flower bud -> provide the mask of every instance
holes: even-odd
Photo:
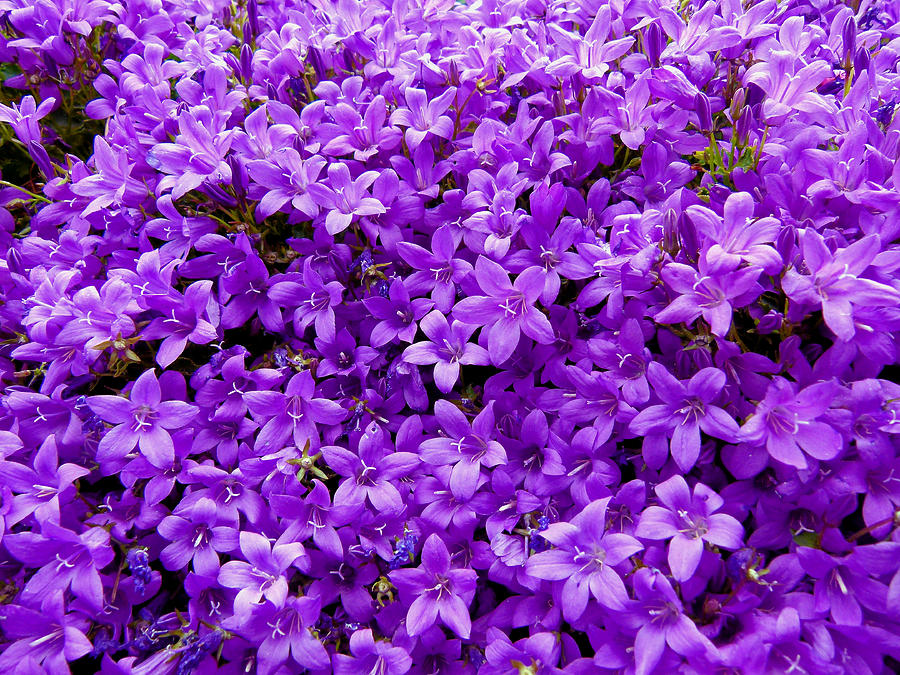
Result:
[[[645,35],[645,52],[652,67],[659,67],[660,63],[660,56],[666,45],[666,38],[661,28],[658,23],[654,23],[649,26]]]
[[[749,134],[754,125],[754,116],[750,108],[746,106],[742,110],[736,126],[737,139],[739,145],[745,145],[749,136]]]
[[[845,62],[849,63],[856,50],[857,25],[854,17],[851,14],[844,23],[842,30],[842,40]]]
[[[702,92],[698,92],[694,98],[694,108],[698,118],[698,126],[702,133],[709,133],[713,128],[711,108],[709,98]]]
[[[734,92],[730,104],[730,108],[729,110],[732,121],[735,122],[741,117],[746,99],[746,89],[740,88]]]
[[[856,52],[853,60],[854,74],[854,82],[866,70],[868,69],[870,62],[870,52],[864,47],[860,47]]]
[[[240,53],[240,73],[243,80],[249,83],[252,79],[252,50],[249,45],[245,43],[242,45]]]

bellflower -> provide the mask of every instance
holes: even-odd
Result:
[[[463,413],[453,404],[445,400],[440,400],[435,405],[435,416],[445,431],[445,437],[427,439],[420,445],[420,451],[424,460],[435,465],[451,465],[450,490],[457,499],[465,499],[472,496],[476,490],[482,466],[489,467],[505,464],[507,460],[505,450],[493,437],[495,429],[494,425],[495,419],[492,403],[481,411],[470,424]]]
[[[302,668],[319,669],[327,667],[329,663],[328,655],[324,647],[311,631],[319,617],[322,605],[316,597],[287,597],[282,606],[268,602],[255,609],[249,623],[235,622],[234,629],[255,634],[263,646],[260,652],[258,671],[263,675],[276,672],[286,663],[291,662]]]
[[[93,611],[98,612],[104,607],[104,589],[100,573],[113,559],[109,533],[101,528],[90,528],[80,534],[46,520],[41,527],[41,533],[27,532],[5,535],[3,545],[15,558],[37,569],[26,584],[21,593],[22,602],[42,604],[56,592],[64,592],[69,589]]]
[[[279,450],[290,438],[298,448],[303,448],[309,441],[315,449],[320,443],[316,424],[336,424],[346,418],[346,412],[338,403],[322,398],[314,398],[315,383],[309,371],[303,371],[293,376],[287,384],[284,393],[273,391],[251,391],[244,394],[246,404],[252,414],[258,419],[265,420],[256,441],[257,449],[264,451]]]
[[[519,343],[522,332],[542,344],[548,344],[553,341],[552,328],[546,316],[533,306],[543,288],[540,269],[534,268],[527,269],[511,283],[505,270],[498,264],[480,255],[475,266],[475,274],[479,287],[486,295],[468,297],[456,303],[453,309],[454,316],[462,322],[485,327],[488,332],[488,351],[493,364],[501,364],[511,356]]]
[[[466,640],[471,634],[471,620],[468,608],[474,594],[476,575],[472,569],[452,569],[449,551],[440,537],[433,533],[423,544],[421,563],[420,567],[396,570],[390,573],[390,578],[406,597],[414,597],[407,612],[406,623],[408,633],[414,636],[420,634],[433,625],[438,618],[458,636]]]
[[[277,606],[282,606],[288,596],[288,583],[284,573],[304,555],[304,547],[299,543],[275,543],[273,546],[265,536],[251,531],[241,531],[239,538],[240,551],[245,560],[231,560],[222,565],[218,573],[219,583],[226,588],[239,589],[234,601],[235,612],[243,615],[264,598]]]
[[[383,430],[372,424],[360,438],[358,452],[354,453],[338,446],[323,446],[322,451],[325,460],[332,469],[346,478],[339,486],[335,494],[335,500],[340,503],[349,505],[361,503],[367,499],[378,511],[392,513],[401,510],[403,503],[401,496],[392,481],[409,473],[421,462],[417,455],[407,452],[385,453],[385,443]]]
[[[73,482],[91,472],[87,469],[72,463],[59,464],[57,443],[54,435],[49,435],[35,454],[31,467],[12,461],[0,461],[0,478],[5,486],[16,496],[9,495],[8,500],[4,500],[8,510],[4,515],[6,525],[14,525],[33,513],[40,522],[51,521],[59,523],[60,515],[60,507],[71,500],[75,493]]]
[[[682,656],[715,655],[717,649],[685,613],[682,603],[667,578],[657,571],[644,568],[636,571],[634,585],[637,598],[629,607],[629,619],[639,626],[634,644],[635,672],[640,675],[648,675],[654,672],[667,648]]]
[[[669,565],[676,580],[687,581],[696,571],[704,550],[704,542],[728,549],[737,549],[742,545],[743,530],[739,522],[733,517],[724,513],[716,513],[725,502],[718,494],[702,483],[697,483],[691,491],[683,477],[676,475],[655,487],[654,491],[662,506],[649,506],[643,511],[635,531],[637,537],[653,540],[670,539],[668,554]]]
[[[461,365],[488,365],[489,359],[487,351],[479,345],[467,342],[477,327],[454,320],[452,327],[440,311],[432,311],[421,320],[419,326],[429,339],[409,346],[404,350],[403,357],[406,361],[419,365],[434,365],[434,380],[437,387],[444,393],[449,393],[458,380]]]
[[[754,415],[749,418],[741,430],[743,437],[752,443],[764,444],[770,455],[780,462],[802,469],[808,466],[807,456],[820,460],[834,459],[843,449],[843,440],[837,430],[825,422],[818,419],[829,408],[832,398],[840,387],[834,380],[816,383],[798,392],[796,385],[780,377],[774,379],[769,386],[764,398],[759,404]]]
[[[325,222],[327,232],[333,235],[342,232],[361,216],[368,216],[385,213],[386,209],[380,201],[371,196],[368,190],[379,174],[374,171],[366,171],[352,179],[348,165],[341,163],[335,163],[328,166],[328,186],[313,182],[308,188],[313,197],[323,204],[327,212]]]
[[[41,666],[54,673],[70,673],[67,663],[76,661],[90,652],[93,647],[85,634],[88,623],[83,614],[76,612],[66,613],[63,591],[49,593],[41,602],[38,609],[14,604],[4,605],[0,610],[4,633],[12,642],[0,656],[0,667],[10,669],[19,667],[27,658],[43,670]]]
[[[125,459],[137,446],[154,467],[168,469],[174,463],[175,451],[170,430],[181,428],[190,422],[197,412],[194,406],[179,400],[162,400],[162,390],[154,370],[147,370],[139,377],[130,391],[128,399],[120,396],[101,395],[89,397],[88,405],[100,418],[114,425],[102,438],[97,450],[99,460],[104,461]]]
[[[622,609],[629,598],[620,574],[615,568],[630,556],[642,550],[644,546],[632,536],[606,532],[606,515],[609,498],[604,498],[590,503],[568,522],[553,523],[540,535],[557,548],[538,553],[528,559],[526,571],[537,578],[563,582],[560,593],[563,615],[567,621],[574,622],[584,614],[590,596],[611,609]]]
[[[350,655],[344,654],[335,654],[332,658],[333,669],[336,675],[351,675],[358,672],[376,672],[388,675],[403,675],[409,671],[412,661],[407,651],[400,647],[393,646],[388,642],[380,640],[376,642],[371,629],[354,630],[349,642]]]
[[[158,528],[159,533],[171,542],[160,554],[160,559],[166,568],[172,570],[180,570],[186,567],[189,561],[193,561],[193,569],[198,574],[206,576],[215,576],[220,567],[217,552],[229,552],[238,547],[238,534],[230,525],[217,525],[216,503],[207,498],[201,498],[188,510],[182,514],[174,514],[163,519]]]
[[[805,230],[801,239],[803,257],[810,274],[802,275],[795,270],[788,271],[783,282],[785,291],[791,299],[801,302],[821,303],[822,313],[828,327],[842,340],[847,341],[853,338],[856,332],[853,316],[855,307],[877,306],[884,307],[900,304],[900,291],[870,279],[859,277],[869,266],[878,252],[879,244],[877,235],[870,235],[836,252],[829,250],[820,234],[811,230]]]
[[[714,404],[720,396],[726,380],[725,374],[716,368],[706,368],[698,372],[686,383],[679,381],[658,363],[654,361],[648,368],[648,377],[654,391],[664,403],[647,407],[631,420],[629,430],[639,434],[666,432],[671,433],[671,453],[679,467],[686,471],[695,465],[700,452],[700,432],[725,440],[737,440],[739,428],[733,417],[720,407]]]

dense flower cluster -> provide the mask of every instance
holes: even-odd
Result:
[[[651,673],[885,673],[900,664],[900,386],[897,381],[900,317],[900,3],[893,0],[472,0],[0,0],[0,241],[6,257],[0,260],[0,670],[12,674],[186,675],[193,673],[444,675]]]

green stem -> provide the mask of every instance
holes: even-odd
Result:
[[[16,189],[28,195],[33,199],[47,203],[51,203],[49,199],[42,195],[37,194],[26,189],[22,187],[6,181],[0,179],[0,185]]]
[[[754,166],[757,167],[760,160],[762,149],[766,142],[769,130],[769,125],[767,124],[764,130],[763,135],[757,147],[754,159]]]
[[[895,519],[893,515],[892,517],[877,522],[872,525],[861,530],[848,537],[847,541],[851,543],[864,536],[878,529],[894,522]]]

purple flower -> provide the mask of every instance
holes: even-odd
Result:
[[[278,672],[283,665],[291,662],[303,669],[326,669],[330,660],[322,643],[313,635],[312,630],[320,616],[321,604],[317,597],[286,597],[284,603],[274,604],[268,602],[255,609],[249,622],[236,616],[227,627],[249,633],[260,643],[258,672],[262,675]]]
[[[88,397],[88,405],[100,418],[115,425],[102,438],[97,450],[97,457],[102,462],[125,459],[136,446],[152,465],[161,469],[167,469],[174,464],[175,450],[170,430],[184,428],[197,414],[196,406],[177,400],[162,400],[162,390],[154,370],[147,370],[137,379],[130,391],[128,399],[120,396],[101,395]]]
[[[340,103],[327,109],[335,124],[328,123],[321,125],[320,132],[327,141],[322,149],[323,153],[333,156],[352,154],[355,160],[364,161],[382,151],[391,150],[399,144],[401,136],[400,131],[392,126],[385,126],[387,114],[385,97],[378,95],[370,101],[362,117],[352,105],[345,103]]]
[[[101,611],[104,605],[104,589],[100,571],[112,562],[114,555],[110,545],[110,534],[102,528],[91,527],[81,534],[46,520],[41,526],[41,533],[27,532],[6,535],[3,540],[4,547],[16,558],[37,571],[32,574],[19,595],[19,599],[26,603],[42,604],[55,593],[69,590],[95,613]]]
[[[405,280],[410,293],[417,294],[429,291],[437,309],[447,314],[453,306],[456,295],[456,287],[472,269],[471,264],[454,256],[459,243],[454,237],[452,230],[449,226],[440,226],[432,236],[431,246],[433,253],[408,241],[398,242],[397,250],[400,255],[410,266],[419,271],[415,272]]]
[[[148,195],[147,187],[144,182],[132,176],[134,164],[129,158],[128,153],[119,147],[115,151],[103,137],[97,136],[94,142],[94,163],[97,173],[85,177],[73,184],[72,191],[80,196],[93,198],[81,212],[81,216],[85,217],[114,205],[121,207],[137,207]]]
[[[427,94],[424,90],[411,87],[405,89],[403,93],[406,103],[406,107],[401,107],[391,113],[390,121],[394,124],[407,127],[405,134],[406,143],[412,151],[416,150],[429,135],[444,139],[450,139],[454,130],[453,122],[450,117],[444,114],[453,102],[457,92],[456,87],[446,87],[440,95],[429,101]]]
[[[340,305],[344,289],[343,285],[337,281],[326,282],[320,274],[314,270],[308,258],[304,265],[301,281],[287,280],[274,282],[269,290],[269,298],[280,305],[296,307],[293,317],[294,327],[298,334],[302,334],[309,325],[314,324],[317,335],[336,331],[334,307]]]
[[[803,470],[809,465],[805,455],[821,460],[831,460],[838,456],[843,448],[843,440],[837,430],[825,421],[819,419],[829,407],[840,386],[833,380],[813,384],[798,392],[796,385],[780,377],[773,380],[756,410],[741,429],[742,435],[748,442],[765,446],[771,456],[778,461]]]
[[[289,494],[271,494],[270,499],[273,511],[279,516],[290,521],[290,532],[296,540],[304,541],[311,537],[319,549],[336,557],[340,556],[342,545],[337,529],[354,521],[364,511],[364,504],[360,501],[354,504],[333,504],[328,490],[320,480],[314,480],[312,490],[303,498]]]
[[[587,80],[597,80],[610,70],[608,64],[625,54],[634,42],[634,38],[630,36],[607,42],[610,30],[611,13],[606,6],[600,8],[584,36],[573,35],[556,24],[551,24],[553,37],[563,55],[551,63],[547,68],[547,73],[555,77],[569,77],[577,73]]]
[[[808,228],[801,237],[802,256],[810,275],[802,275],[795,269],[788,270],[782,282],[784,290],[791,300],[816,305],[820,304],[825,322],[838,338],[844,341],[850,341],[856,333],[856,325],[853,318],[855,308],[895,306],[900,303],[900,290],[860,276],[871,264],[881,247],[879,237],[873,233],[836,252],[829,250],[820,234]]]
[[[637,600],[629,605],[629,618],[639,627],[634,642],[635,675],[651,675],[660,662],[667,647],[680,655],[687,657],[716,654],[716,648],[691,619],[685,615],[682,603],[667,578],[658,572],[643,567],[634,574],[634,587]]]
[[[511,284],[507,272],[498,264],[480,255],[475,266],[475,275],[481,291],[487,295],[470,296],[458,302],[453,309],[454,316],[462,322],[487,327],[488,339],[488,352],[495,366],[503,363],[514,353],[523,332],[541,344],[550,344],[554,338],[552,327],[547,317],[534,306],[543,289],[543,274],[539,268],[528,268]]]
[[[780,255],[770,243],[775,241],[781,224],[773,217],[753,218],[754,204],[752,196],[744,191],[730,194],[724,204],[724,216],[721,217],[707,207],[696,205],[689,206],[685,211],[710,244],[704,255],[712,271],[736,269],[743,261],[751,266],[761,268],[768,274],[777,274],[783,265]]]
[[[146,339],[162,339],[156,354],[156,361],[161,367],[165,368],[172,364],[183,352],[189,342],[202,345],[207,344],[219,336],[214,324],[217,323],[216,311],[218,307],[211,295],[213,284],[211,280],[193,282],[185,291],[184,295],[177,294],[148,300],[148,304],[159,310],[164,316],[154,319],[143,331],[142,336]]]
[[[477,327],[454,320],[452,327],[440,311],[433,311],[421,320],[419,327],[430,340],[412,344],[404,350],[403,357],[405,361],[418,365],[434,365],[434,381],[439,390],[449,394],[459,378],[461,365],[489,365],[489,356],[485,349],[468,341]]]
[[[238,420],[246,414],[248,409],[244,396],[249,391],[257,389],[267,390],[279,382],[282,376],[277,370],[264,368],[247,370],[244,353],[227,358],[221,368],[221,379],[211,379],[198,389],[195,400],[198,405],[215,409],[211,418],[217,420]]]
[[[729,441],[737,440],[739,432],[737,421],[722,408],[713,404],[718,400],[726,382],[726,374],[715,368],[704,368],[692,377],[687,383],[677,380],[660,363],[654,362],[649,365],[647,374],[654,391],[663,403],[647,407],[631,420],[629,428],[632,432],[642,435],[665,432],[671,434],[671,454],[680,468],[688,472],[695,464],[700,452],[700,432]]]
[[[403,508],[403,498],[393,482],[413,471],[420,462],[420,457],[410,452],[386,452],[386,443],[382,429],[373,423],[360,438],[357,453],[337,446],[322,446],[322,452],[325,460],[330,467],[345,478],[338,487],[334,495],[335,502],[344,505],[360,504],[367,499],[378,512],[397,513]]]
[[[457,407],[448,401],[442,400],[435,403],[435,416],[444,430],[446,435],[436,438],[430,438],[422,442],[420,449],[423,460],[436,466],[453,465],[449,482],[451,491],[456,499],[466,499],[472,496],[477,488],[481,474],[481,466],[492,467],[506,463],[507,459],[505,449],[493,438],[495,431],[493,402],[489,403],[475,418],[471,424]]]
[[[886,587],[870,577],[866,565],[875,561],[879,568],[883,564],[878,558],[884,558],[888,560],[897,555],[897,544],[885,542],[887,548],[881,552],[875,547],[860,547],[845,558],[835,557],[821,550],[803,546],[796,548],[796,556],[803,570],[815,580],[813,594],[816,609],[821,612],[827,609],[833,621],[839,625],[860,625],[863,620],[863,606],[876,611],[882,611],[885,607],[885,600],[888,596]],[[893,571],[894,565],[889,563],[885,566]],[[875,573],[881,573],[884,569],[874,569]]]
[[[376,643],[371,629],[363,629],[354,631],[349,640],[350,655],[344,654],[333,654],[332,662],[335,675],[354,675],[358,673],[377,673],[385,675],[403,675],[409,671],[412,661],[407,651],[400,647],[393,646],[390,642],[380,640]]]
[[[264,535],[249,531],[241,531],[239,538],[240,551],[245,560],[231,560],[222,565],[218,573],[218,582],[226,588],[239,589],[234,601],[235,613],[243,615],[264,598],[280,608],[286,600],[288,593],[288,583],[285,572],[306,554],[301,543],[281,543],[276,541],[274,547]]]
[[[386,209],[380,201],[371,196],[368,190],[378,177],[378,171],[365,171],[353,179],[347,165],[343,163],[333,163],[328,166],[328,186],[318,183],[310,184],[307,189],[323,206],[326,211],[325,228],[329,234],[334,235],[346,230],[359,217],[385,213]]]
[[[157,189],[158,196],[171,189],[172,199],[178,199],[208,181],[215,183],[229,183],[232,178],[231,169],[225,158],[234,136],[234,130],[225,129],[223,118],[204,105],[197,105],[186,111],[178,117],[179,132],[174,143],[160,143],[155,145],[147,157],[147,163],[169,175],[158,182]]]
[[[319,207],[308,190],[309,185],[314,184],[327,163],[325,159],[317,155],[305,160],[293,147],[279,148],[271,157],[248,162],[248,172],[255,182],[267,189],[257,205],[256,214],[258,219],[263,220],[280,210],[289,202],[292,208],[307,219],[315,217],[319,211]]]
[[[413,341],[417,328],[417,323],[431,308],[434,302],[422,298],[410,299],[410,295],[402,279],[396,279],[390,284],[388,297],[372,296],[363,301],[366,308],[379,322],[372,330],[370,338],[370,344],[377,348],[382,346],[396,338],[409,343]]]
[[[733,306],[742,307],[753,301],[759,294],[761,287],[756,283],[760,273],[759,267],[747,267],[734,271],[716,273],[701,262],[699,272],[690,266],[672,262],[663,268],[661,276],[668,286],[678,295],[668,306],[654,316],[654,320],[660,323],[691,323],[700,315],[709,323],[713,335],[725,336],[732,324]]]
[[[476,573],[470,569],[452,569],[449,551],[441,538],[436,534],[431,534],[423,545],[420,567],[395,570],[389,573],[390,579],[407,598],[414,598],[409,606],[406,619],[407,632],[412,636],[419,635],[435,624],[438,618],[457,635],[467,640],[471,632],[471,621],[468,606],[472,601],[475,591]]]
[[[748,68],[744,75],[744,84],[756,84],[769,95],[763,103],[762,112],[768,124],[776,124],[793,111],[818,112],[831,113],[834,109],[833,104],[827,98],[816,94],[814,90],[828,77],[832,76],[832,67],[824,61],[818,59],[808,63],[803,60],[797,60],[790,52],[782,50],[772,50],[767,59]]]
[[[716,513],[724,504],[722,497],[702,483],[696,483],[692,493],[683,477],[676,475],[655,487],[655,493],[662,506],[648,506],[641,514],[635,533],[640,538],[654,540],[670,539],[667,558],[675,580],[684,582],[691,578],[699,566],[704,548],[704,542],[727,549],[737,549],[742,546],[743,528],[735,518],[724,513]]]
[[[66,613],[63,591],[56,591],[47,595],[40,604],[40,610],[15,604],[8,604],[0,607],[0,617],[5,635],[11,641],[0,655],[0,667],[11,672],[19,671],[19,665],[25,664],[22,672],[27,672],[29,659],[36,665],[30,672],[39,672],[34,669],[39,668],[40,672],[67,673],[71,672],[67,663],[76,661],[90,652],[93,647],[84,632],[88,630],[88,622],[80,612]]]
[[[165,547],[160,554],[160,560],[167,569],[176,571],[184,569],[192,559],[193,569],[197,574],[211,577],[217,574],[220,566],[217,553],[228,553],[238,547],[238,532],[230,525],[218,525],[215,502],[207,498],[201,498],[188,509],[164,518],[158,528],[158,532],[172,543]]]
[[[540,535],[556,547],[551,550],[538,553],[528,558],[526,572],[536,578],[564,582],[559,590],[564,619],[572,623],[584,615],[590,595],[605,606],[615,610],[622,610],[628,600],[628,593],[616,566],[644,548],[634,537],[620,533],[608,533],[606,516],[609,498],[594,500],[568,522],[553,523]]]
[[[284,393],[273,391],[251,391],[244,394],[247,406],[256,419],[265,421],[256,439],[256,448],[261,452],[280,450],[291,438],[297,447],[303,449],[308,442],[314,450],[321,443],[316,424],[330,425],[339,423],[346,417],[347,411],[337,403],[323,398],[314,398],[315,390],[315,383],[310,371],[303,371],[293,376],[286,385]]]
[[[74,481],[90,473],[89,469],[70,463],[59,464],[57,443],[54,435],[49,435],[34,456],[31,468],[13,461],[0,461],[0,482],[16,495],[3,505],[9,509],[4,515],[5,521],[8,526],[14,525],[33,513],[39,522],[49,521],[60,523],[60,506],[68,503],[75,494]]]

